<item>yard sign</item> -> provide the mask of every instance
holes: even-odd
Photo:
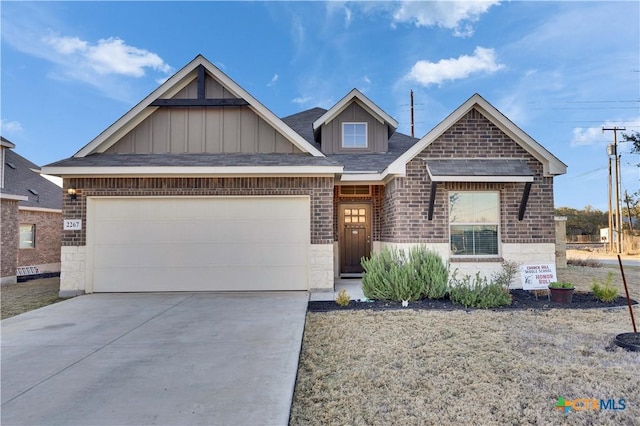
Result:
[[[521,278],[524,290],[547,290],[550,283],[557,281],[555,264],[539,264],[535,265],[520,265]]]

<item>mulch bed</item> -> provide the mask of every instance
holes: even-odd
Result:
[[[597,300],[592,293],[580,292],[574,292],[571,304],[561,304],[551,302],[546,295],[537,296],[532,292],[517,289],[511,290],[512,300],[511,305],[490,309],[494,311],[506,311],[534,309],[538,310],[559,309],[582,309],[622,307],[627,306],[626,298],[619,296],[614,301],[607,303]],[[477,308],[466,308],[461,305],[454,304],[447,298],[434,300],[428,299],[409,302],[408,307],[403,308],[400,302],[384,301],[351,301],[348,306],[342,307],[331,301],[313,301],[308,303],[308,312],[322,312],[346,310],[392,310],[396,309],[433,310],[472,310]],[[632,304],[638,304],[636,300],[632,300]]]

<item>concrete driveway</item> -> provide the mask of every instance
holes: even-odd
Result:
[[[302,339],[308,296],[307,292],[274,292],[269,293],[92,294],[75,298],[2,321],[1,372],[2,424],[54,425],[287,425]]]

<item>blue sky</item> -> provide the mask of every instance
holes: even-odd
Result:
[[[204,55],[277,115],[282,117],[316,106],[329,108],[355,86],[399,122],[399,131],[410,133],[409,91],[415,91],[416,136],[423,136],[476,91],[568,165],[568,174],[555,179],[555,206],[607,208],[607,144],[613,140],[613,132],[602,133],[601,127],[625,127],[628,131],[640,131],[640,2],[602,2],[451,2],[18,2],[1,1],[1,110],[2,135],[16,144],[16,151],[40,166],[70,156],[85,145],[199,53]],[[629,144],[621,144],[622,186],[631,193],[639,190],[639,156],[629,154]]]

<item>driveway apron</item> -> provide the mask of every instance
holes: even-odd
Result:
[[[75,298],[2,321],[1,371],[2,425],[287,425],[304,327],[308,292],[263,292],[257,293],[213,293],[93,294]]]

